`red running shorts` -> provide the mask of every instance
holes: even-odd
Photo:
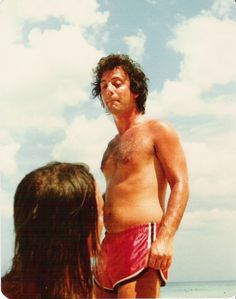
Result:
[[[152,242],[154,242],[158,233],[158,224],[154,223],[150,223],[130,228],[124,231],[116,233],[106,233],[101,245],[101,249],[96,259],[94,280],[97,285],[107,291],[115,291],[119,284],[127,282],[134,279],[148,268],[147,265],[149,254],[149,252]],[[166,284],[168,276],[168,272],[164,272],[160,270],[160,275],[162,279],[161,285],[163,286]]]

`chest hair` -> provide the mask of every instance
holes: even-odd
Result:
[[[145,158],[152,150],[150,139],[141,132],[137,131],[131,132],[120,137],[116,137],[109,143],[107,148],[104,154],[101,165],[102,171],[108,164],[111,168],[112,164],[115,168],[119,164],[136,163]]]

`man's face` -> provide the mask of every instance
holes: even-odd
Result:
[[[112,70],[104,72],[102,76],[100,85],[101,89],[101,96],[104,104],[108,111],[114,115],[122,113],[126,113],[132,110],[132,109],[136,109],[136,100],[137,95],[131,92],[130,87],[130,80],[128,75],[121,67],[117,67]]]

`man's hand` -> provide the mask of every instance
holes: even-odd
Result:
[[[173,250],[172,239],[166,240],[157,237],[157,238],[153,244],[151,245],[149,258],[148,263],[148,267],[158,270],[159,269],[160,270],[167,271],[170,266],[171,266],[173,257]]]

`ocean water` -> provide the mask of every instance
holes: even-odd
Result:
[[[161,298],[235,298],[236,292],[236,281],[213,281],[209,282],[169,282],[166,286],[161,288]]]

